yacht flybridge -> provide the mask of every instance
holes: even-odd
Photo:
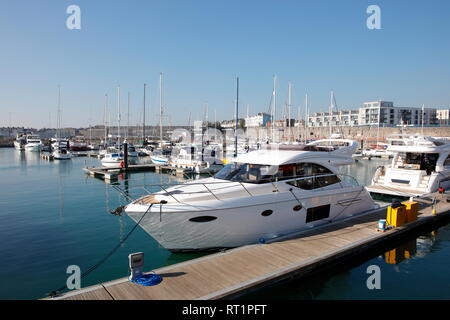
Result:
[[[124,208],[125,212],[165,248],[172,251],[210,250],[278,240],[296,235],[316,227],[336,222],[351,216],[362,214],[378,207],[363,186],[359,186],[355,179],[346,175],[338,174],[332,163],[341,159],[338,153],[335,159],[332,151],[317,151],[309,145],[309,150],[286,150],[264,149],[250,152],[235,158],[213,177],[161,188],[163,190],[142,197],[132,202]]]
[[[426,136],[420,135],[396,134],[387,138],[390,144],[387,150],[393,152],[394,156],[390,165],[383,166],[378,168],[373,177],[371,186],[366,188],[372,193],[407,197],[414,196],[421,196],[438,191],[438,187],[450,188],[450,141],[446,140],[441,140]]]

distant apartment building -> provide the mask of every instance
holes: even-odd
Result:
[[[247,117],[245,119],[245,127],[248,128],[262,127],[266,127],[269,122],[271,121],[271,117],[269,114],[265,113],[257,113],[259,114],[253,116]]]
[[[356,110],[350,110],[334,111],[330,116],[330,112],[319,112],[314,114],[308,118],[308,126],[313,127],[348,126],[394,126],[403,124],[416,126],[425,125],[437,125],[439,122],[436,109],[430,108],[417,108],[395,107],[393,102],[385,101],[374,101],[370,102],[365,102],[362,107]],[[447,109],[447,114],[442,113],[442,117],[449,119],[449,114]]]
[[[436,110],[436,116],[439,124],[442,125],[449,125],[450,123],[450,108],[442,108]]]
[[[418,108],[394,107],[393,102],[383,101],[375,101],[373,102],[367,102],[363,104],[363,107],[359,108],[359,125],[365,126],[370,125],[390,126],[394,126],[403,124],[408,125],[434,125],[438,124],[436,113],[436,109],[430,108]]]
[[[314,114],[308,118],[308,127],[318,127],[341,126],[355,126],[359,125],[359,110],[342,110],[340,111],[333,111],[330,116],[330,112],[319,112]]]

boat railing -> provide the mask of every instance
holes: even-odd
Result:
[[[130,189],[141,189],[148,194],[154,194],[161,191],[165,192],[158,195],[168,196],[175,200],[177,203],[181,203],[180,199],[177,199],[176,195],[186,195],[206,193],[210,194],[215,200],[220,200],[217,190],[207,187],[212,185],[216,186],[221,184],[226,185],[239,186],[244,192],[250,196],[255,196],[245,185],[246,181],[236,181],[226,180],[228,181],[200,182],[194,182],[166,183],[137,185],[131,186],[126,186],[125,190],[116,185],[115,189],[119,191],[130,200],[135,200],[130,195]],[[268,181],[273,187],[273,192],[280,192],[279,185],[281,183],[285,183],[294,181],[311,180],[313,185],[321,184],[319,178],[334,177],[339,177],[335,184],[339,183],[340,187],[343,188],[349,185],[353,187],[359,187],[360,185],[356,179],[350,175],[339,173],[331,173],[329,174],[324,174],[305,176],[297,176],[279,177],[282,178]],[[172,187],[183,186],[197,186],[203,186],[203,190],[188,191],[176,192],[179,190],[167,190]],[[320,186],[314,189],[322,188],[327,186]],[[158,188],[159,190],[152,191],[153,188]]]

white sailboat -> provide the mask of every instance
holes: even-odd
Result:
[[[57,134],[56,141],[53,145],[54,151],[53,149],[52,155],[55,160],[70,160],[72,157],[72,153],[70,152],[69,143],[66,139],[61,139],[60,129],[61,125],[61,102],[60,85],[58,88],[58,96],[57,119]]]
[[[162,89],[162,78],[163,74],[161,72],[160,75],[160,79],[159,84],[160,82],[159,93],[160,114],[159,123],[159,134],[160,132],[159,148],[153,152],[151,156],[150,157],[152,162],[157,165],[166,165],[169,163],[171,150],[170,148],[164,148],[163,133],[162,120],[163,116]]]
[[[108,147],[103,151],[106,151],[102,153],[103,157],[101,160],[102,165],[108,167],[120,167],[121,163],[124,159],[123,154],[120,149],[121,145],[120,140],[120,122],[121,118],[120,109],[120,87],[119,85],[117,89],[118,97],[118,125],[117,129],[118,133],[117,138],[117,146],[115,147]]]

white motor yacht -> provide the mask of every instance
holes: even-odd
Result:
[[[56,148],[52,153],[53,158],[56,160],[70,160],[72,157],[72,153],[66,148]]]
[[[421,196],[438,191],[439,187],[450,188],[450,141],[446,140],[439,140],[428,136],[403,134],[397,135],[391,135],[388,139],[390,144],[387,150],[393,152],[394,155],[392,161],[389,165],[382,166],[377,169],[372,180],[371,186],[367,188],[371,193],[408,197],[415,196]]]
[[[163,149],[158,149],[153,152],[152,153],[150,157],[151,161],[156,165],[167,165],[169,162],[172,151],[172,148],[165,148]]]
[[[26,136],[26,140],[25,149],[27,151],[36,152],[40,152],[43,146],[42,142],[39,136],[34,134],[30,134]]]
[[[365,157],[383,157],[388,158],[393,157],[394,153],[392,151],[388,150],[389,144],[381,143],[376,143],[378,144],[374,145],[370,148],[364,149],[361,154]]]
[[[338,174],[333,164],[333,152],[324,151],[270,150],[263,149],[247,153],[236,158],[213,177],[192,181],[169,187],[161,187],[161,191],[144,196],[127,205],[123,210],[150,235],[164,247],[173,252],[181,251],[210,250],[274,241],[300,234],[308,230],[340,221],[349,217],[366,213],[378,207],[363,186],[359,186],[355,179],[346,175]]]
[[[186,169],[194,173],[200,174],[207,173],[215,173],[223,168],[223,162],[216,157],[216,149],[212,148],[213,149],[205,148],[203,152],[193,145],[191,146],[186,146],[178,147],[174,148],[168,165],[174,168],[179,168]]]
[[[14,141],[14,146],[16,150],[24,151],[25,149],[26,141],[27,143],[26,135],[22,133],[18,134],[17,134],[16,138]]]
[[[57,139],[52,145],[53,150],[52,155],[55,160],[70,160],[72,157],[72,153],[70,152],[69,145],[69,141],[64,139]]]
[[[120,167],[121,162],[124,160],[123,154],[118,152],[114,153],[106,153],[102,159],[101,160],[102,165],[106,167]]]

